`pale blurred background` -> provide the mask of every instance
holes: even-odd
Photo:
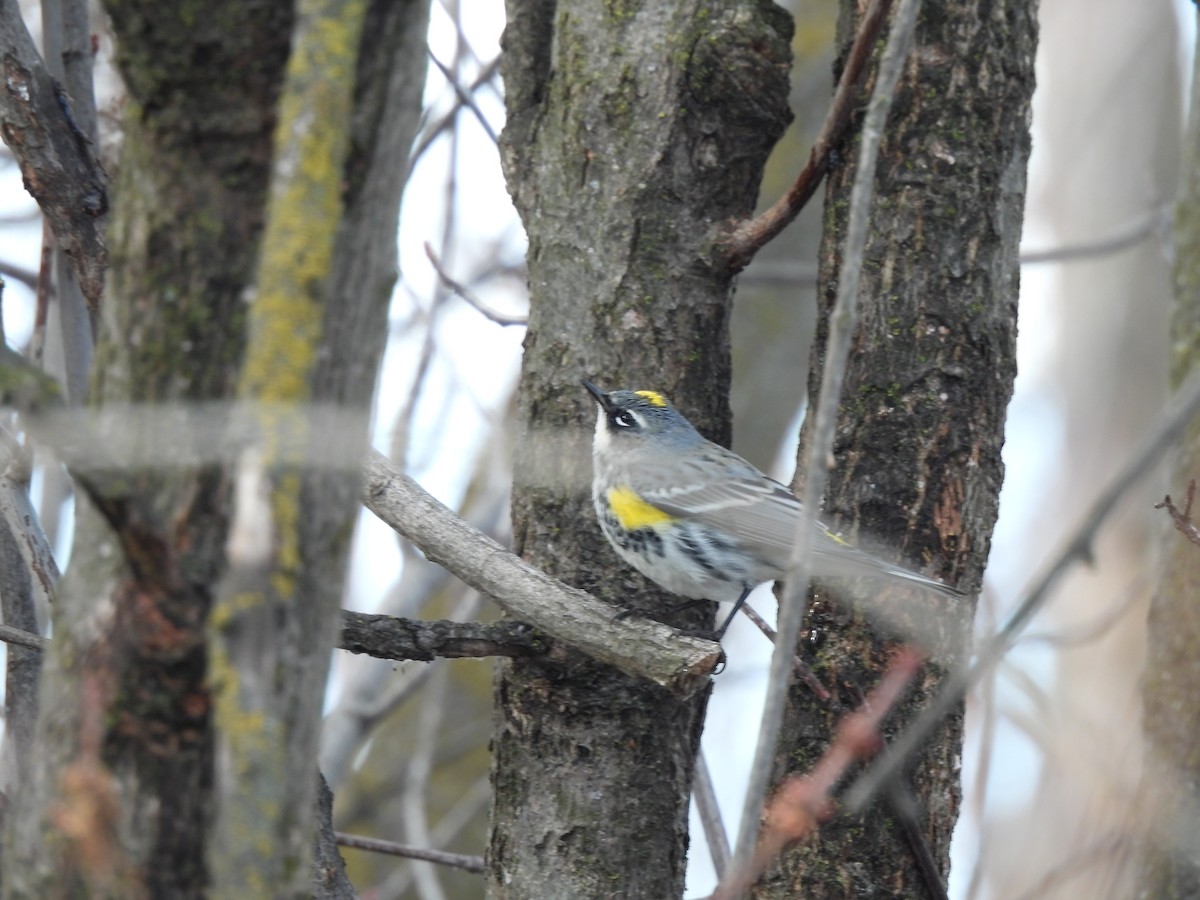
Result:
[[[1023,267],[1017,391],[1008,418],[1007,471],[999,525],[976,630],[984,635],[1006,616],[1159,415],[1165,401],[1170,270],[1169,207],[1174,198],[1195,14],[1185,0],[1044,0],[1024,247],[1030,252],[1091,246],[1094,254]],[[1097,566],[1072,576],[995,678],[971,699],[963,815],[955,841],[951,895],[956,898],[1129,897],[1122,840],[1133,828],[1141,753],[1139,691],[1146,601],[1153,584],[1155,501],[1184,489],[1147,472],[1096,547]],[[524,310],[523,237],[503,185],[493,137],[503,125],[503,105],[494,66],[504,16],[501,0],[434,3],[430,50],[473,94],[475,110],[460,109],[446,128],[438,125],[455,106],[455,95],[436,67],[430,69],[423,141],[432,138],[413,169],[399,232],[403,278],[392,305],[392,334],[378,395],[376,446],[397,456],[425,486],[480,526],[506,541],[510,440],[506,430],[524,330],[491,321],[442,286],[422,246],[428,242],[446,270],[494,310],[519,316]],[[466,853],[482,853],[485,831],[491,667],[480,661],[394,664],[337,655],[322,763],[337,793],[337,828]],[[813,275],[820,210],[817,202],[741,278],[734,320],[734,446],[758,464],[787,481],[799,423],[813,315]],[[363,514],[346,606],[411,616],[492,617],[497,611],[401,545],[390,530]],[[735,830],[769,648],[758,633],[740,621],[726,640],[731,664],[717,681],[704,745],[729,829]],[[772,161],[762,196],[775,198],[801,165],[829,97],[835,1],[796,3],[794,104],[797,120]],[[41,226],[7,153],[0,164],[0,261],[5,266],[4,321],[9,344],[22,349],[32,329],[32,292],[24,283],[37,274]],[[482,891],[476,877],[347,850],[352,880],[367,897],[473,898]],[[712,887],[712,871],[698,826],[694,828],[688,896],[699,896]],[[116,109],[120,85],[102,79],[100,109]],[[68,545],[69,518],[57,530],[60,548]],[[768,613],[772,598],[760,593],[756,607]],[[1130,238],[1118,249],[1103,249],[1111,238]]]

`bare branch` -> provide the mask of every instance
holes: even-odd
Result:
[[[494,310],[473,294],[464,286],[450,277],[442,266],[440,261],[429,242],[425,242],[424,247],[426,254],[443,284],[453,293],[462,299],[490,320],[502,326],[522,325],[528,325],[528,317],[519,315],[513,316],[507,315]]]
[[[434,56],[431,50],[429,56],[431,60],[445,78],[455,93],[459,101],[472,112],[483,129],[493,143],[498,145],[499,140],[493,128],[477,104],[471,92],[461,86],[457,80],[454,73]]]
[[[796,675],[806,684],[818,699],[824,703],[828,703],[832,697],[830,691],[823,685],[810,668],[798,655],[793,658],[793,664]],[[742,607],[742,611],[770,641],[774,643],[776,639],[776,633],[762,617],[746,603]]]
[[[424,621],[381,615],[373,615],[343,610],[339,649],[385,659],[431,661],[437,658],[473,658],[493,656],[526,657],[545,655],[549,649],[544,639],[529,626],[521,622],[505,621],[488,624],[468,622]]]
[[[697,757],[693,788],[693,796],[709,850],[714,869],[718,878],[723,877],[728,866],[730,855],[729,838],[720,811],[705,754],[702,748]]]
[[[76,121],[70,101],[62,87],[52,79],[40,57],[24,23],[16,0],[0,0],[0,45],[3,51],[4,86],[0,91],[0,132],[19,162],[25,187],[39,204],[50,223],[59,245],[70,259],[87,302],[94,309],[100,301],[107,258],[100,221],[108,207],[106,179],[91,143]]]
[[[338,832],[337,843],[341,846],[406,858],[422,860],[465,870],[470,872],[481,873],[485,870],[483,857],[445,852],[408,846],[393,842]]]
[[[465,105],[459,97],[451,110],[433,124],[423,129],[418,142],[411,155],[409,166],[410,175],[417,162],[433,142],[451,126]],[[482,67],[482,68],[467,90],[472,94],[480,87],[494,79],[499,71],[500,57],[497,56]]]
[[[38,278],[37,273],[31,270],[16,264],[0,260],[0,276],[10,278],[23,284],[31,290],[37,290]]]
[[[1074,261],[1106,256],[1135,245],[1153,234],[1163,232],[1170,224],[1172,204],[1158,207],[1152,210],[1141,219],[1104,238],[1095,241],[1041,250],[1031,250],[1020,253],[1020,263],[1024,265]]]
[[[831,152],[848,125],[862,75],[893,0],[874,0],[864,15],[849,53],[828,112],[804,168],[784,196],[758,217],[737,227],[721,247],[728,265],[736,272],[744,269],[757,252],[792,222],[811,198],[824,177]]]
[[[26,630],[7,625],[0,625],[0,641],[14,645],[37,651],[43,651],[48,643],[47,639]]]
[[[718,644],[685,635],[653,621],[637,619],[613,621],[618,611],[583,592],[565,585],[527,563],[469,525],[398,470],[382,454],[370,453],[364,468],[363,502],[380,519],[418,546],[426,556],[500,604],[515,617],[628,674],[647,678],[685,697],[702,686],[722,655]]]

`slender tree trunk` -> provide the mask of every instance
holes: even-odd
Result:
[[[1146,793],[1156,801],[1150,808],[1155,820],[1147,830],[1139,896],[1176,900],[1200,895],[1200,856],[1194,850],[1195,815],[1200,797],[1200,760],[1195,752],[1200,729],[1200,699],[1195,688],[1200,675],[1200,609],[1195,601],[1200,590],[1200,548],[1172,529],[1163,521],[1161,581],[1151,603],[1147,626],[1147,665],[1143,684],[1144,730],[1147,747]],[[1184,160],[1184,188],[1175,219],[1175,294],[1171,328],[1171,386],[1176,389],[1200,370],[1200,238],[1200,99],[1196,92],[1200,56],[1194,62],[1189,118],[1189,131]],[[1200,422],[1194,422],[1176,448],[1168,469],[1168,491],[1182,509],[1190,482],[1200,477]]]
[[[771,3],[659,3],[636,8],[572,3],[510,3],[503,64],[509,117],[502,148],[508,183],[528,232],[531,312],[518,405],[519,434],[513,508],[515,545],[526,559],[615,603],[648,606],[670,602],[619,562],[599,534],[590,503],[590,438],[596,411],[578,381],[587,376],[607,387],[662,389],[712,438],[728,439],[728,328],[731,273],[710,263],[717,226],[751,212],[765,156],[787,122],[788,17]],[[584,658],[565,664],[505,661],[497,672],[488,889],[490,897],[666,898],[681,895],[687,846],[687,804],[705,697],[683,702]]]
[[[1000,453],[1006,408],[1014,380],[1018,270],[1036,35],[1036,4],[1022,0],[978,6],[926,1],[907,68],[899,86],[881,151],[860,300],[861,319],[844,391],[823,518],[848,536],[969,591],[977,591],[986,562],[1003,470]],[[803,685],[795,685],[777,756],[777,777],[809,770],[830,743],[838,718],[857,705],[882,672],[890,645],[913,640],[931,652],[930,662],[891,726],[897,729],[936,692],[945,671],[967,659],[973,605],[874,582],[854,589],[870,606],[853,606],[836,584],[816,590],[798,650],[836,698],[822,706]],[[927,894],[912,847],[892,806],[822,826],[819,838],[791,850],[755,891],[757,897],[921,897]],[[917,820],[943,881],[948,871],[949,842],[958,811],[962,710],[948,720],[910,770]],[[809,394],[815,399],[842,248],[847,204],[855,173],[856,141],[851,136],[838,155],[845,163],[831,173],[826,200],[826,232],[821,254],[821,319]]]

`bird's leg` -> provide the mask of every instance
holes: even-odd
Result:
[[[746,584],[734,605],[732,610],[725,620],[715,633],[714,641],[720,641],[734,618],[745,603],[754,586]]]

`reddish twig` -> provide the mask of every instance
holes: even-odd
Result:
[[[857,95],[857,90],[867,63],[892,4],[892,0],[873,0],[864,15],[850,50],[826,117],[810,151],[806,165],[786,193],[761,215],[737,226],[721,244],[726,263],[735,273],[745,268],[757,252],[792,222],[815,193],[826,173],[831,152],[847,128]]]
[[[879,726],[901,697],[923,661],[923,655],[913,648],[905,647],[898,650],[881,681],[856,712],[845,717],[839,725],[834,741],[809,774],[791,776],[782,783],[767,804],[757,847],[749,866],[722,882],[710,900],[736,900],[785,847],[807,838],[833,813],[833,791],[850,766],[875,754],[883,744]]]
[[[1176,529],[1194,544],[1200,546],[1200,528],[1192,520],[1190,515],[1196,492],[1196,483],[1194,479],[1189,482],[1185,504],[1182,510],[1175,506],[1170,495],[1164,496],[1164,501],[1155,505],[1155,509],[1166,509],[1171,517]]]

